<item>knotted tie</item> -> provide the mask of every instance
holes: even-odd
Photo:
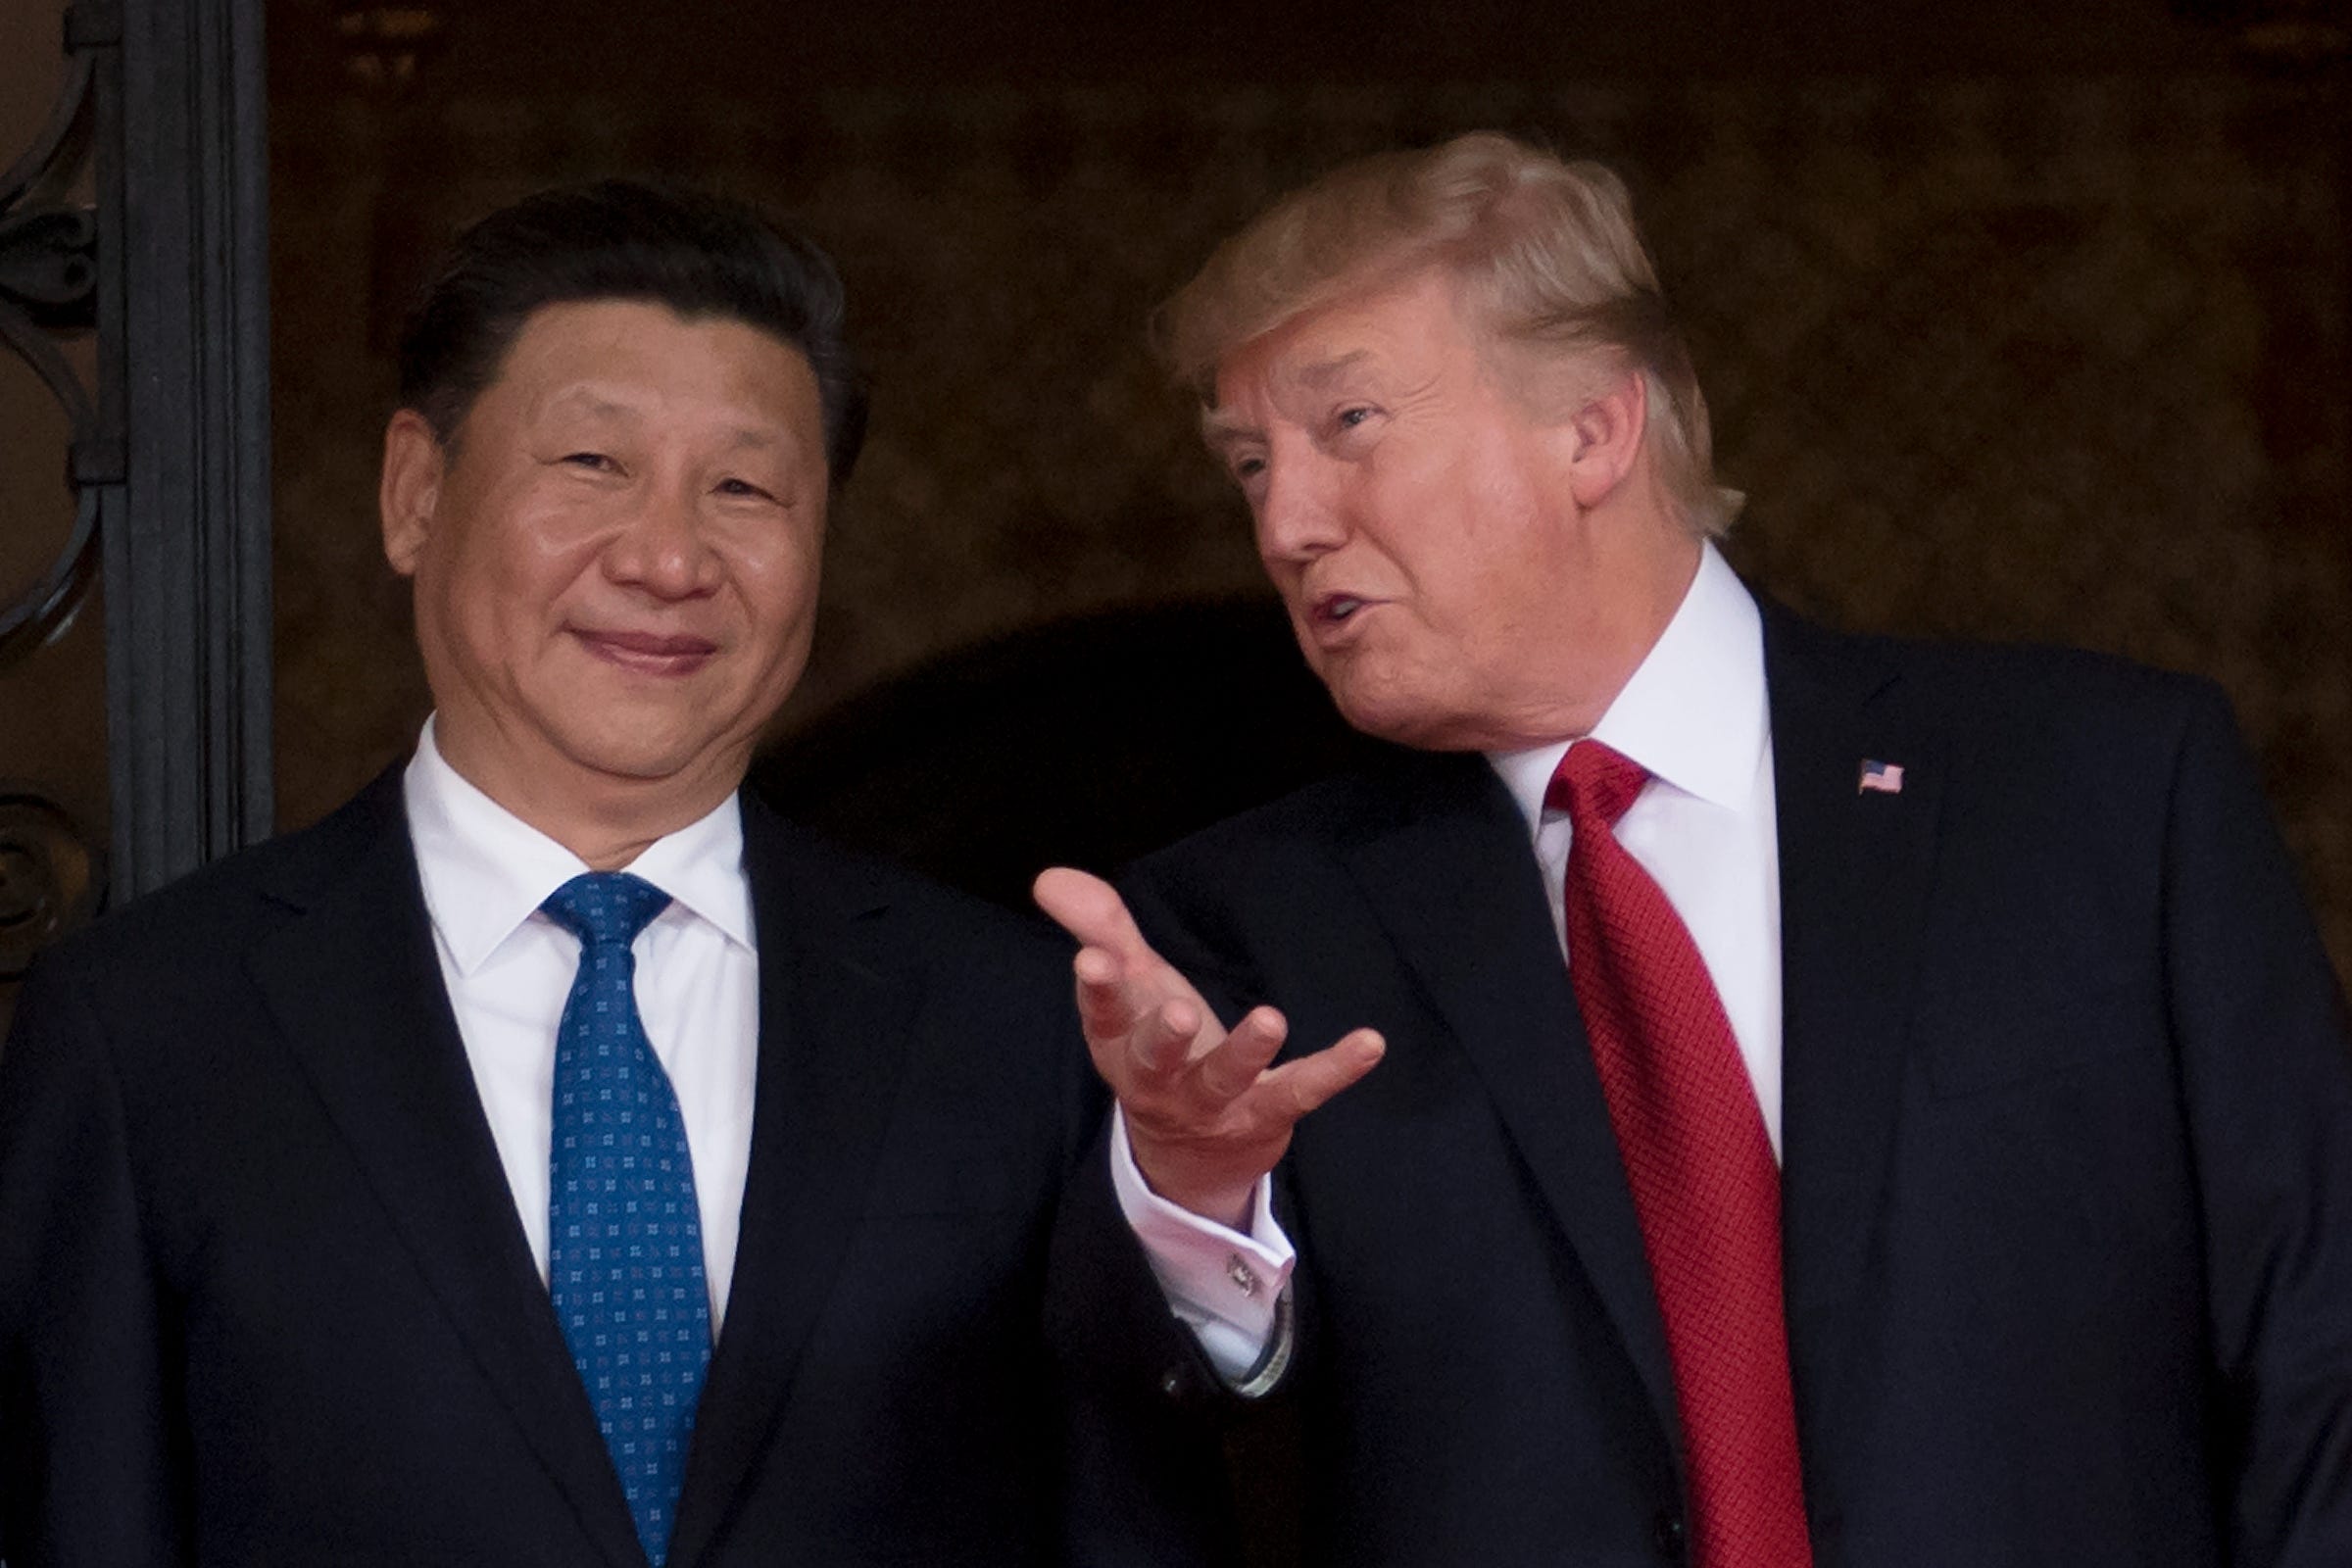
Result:
[[[633,940],[671,901],[644,880],[622,872],[578,875],[552,894],[541,908],[581,940],[580,964],[558,1030],[551,1171],[550,1274],[554,1304],[627,1498],[641,1544],[656,1568],[665,1559],[710,1344],[710,1308],[690,1153],[673,1089],[646,1035],[635,1001]]]
[[[1655,882],[1614,838],[1612,829],[1647,781],[1641,766],[1597,742],[1572,745],[1550,782],[1545,804],[1568,812],[1573,828],[1564,898],[1571,976],[1636,1207],[1666,1334],[1686,1444],[1694,1562],[1700,1568],[1807,1568],[1810,1560],[1784,1315],[1778,1174],[1760,1112],[1721,1002],[1687,928]]]

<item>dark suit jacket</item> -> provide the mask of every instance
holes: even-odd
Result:
[[[2208,685],[2083,655],[1936,648],[1837,637],[1768,610],[1766,647],[1779,823],[1785,989],[1785,1295],[1818,1568],[2352,1564],[2352,1062],[2340,998],[2221,697]],[[1282,1174],[1280,1203],[1300,1249],[1300,1401],[1310,1553],[1330,1564],[1635,1565],[1682,1551],[1684,1506],[1668,1361],[1635,1215],[1522,819],[1480,758],[1399,754],[1391,765],[1316,787],[1146,860],[1127,887],[1145,929],[1226,1008],[1279,1004],[1303,1049],[1366,1023],[1386,1031],[1391,1052],[1368,1079],[1305,1120]],[[1863,758],[1904,764],[1900,794],[1858,792]]]
[[[123,911],[54,953],[27,986],[0,1070],[0,1509],[14,1566],[459,1564],[626,1568],[643,1563],[617,1482],[519,1227],[442,986],[398,791],[391,775],[323,824],[218,865]],[[702,1404],[670,1560],[681,1568],[759,1563],[1013,1564],[1061,1560],[1064,1528],[1093,1533],[1087,1561],[1171,1561],[1147,1519],[1065,1521],[1062,1419],[1042,1320],[1049,1241],[1064,1176],[1095,1136],[1102,1102],[1076,1035],[1064,953],[1002,914],[810,842],[746,798],[744,832],[762,964],[755,1133],[730,1303]]]

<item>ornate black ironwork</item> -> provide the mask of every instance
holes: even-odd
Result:
[[[66,624],[94,575],[103,574],[108,787],[107,899],[132,897],[266,835],[270,825],[270,666],[264,0],[71,0],[62,26],[68,77],[46,127],[0,179],[0,344],[32,367],[73,423],[67,474],[79,502],[70,538],[39,581],[0,603],[0,658],[21,658]],[[76,375],[63,342],[84,332],[95,355],[89,386]],[[86,171],[95,199],[84,209],[66,199],[73,177]]]
[[[25,590],[0,605],[0,665],[30,652],[69,621],[95,571],[99,505],[95,483],[120,476],[121,431],[108,427],[99,401],[76,374],[59,346],[59,335],[87,331],[97,326],[100,272],[98,217],[92,209],[65,205],[51,194],[88,154],[96,64],[90,47],[69,27],[69,73],[47,124],[0,179],[0,342],[30,367],[69,416],[73,452],[65,475],[77,491],[75,521],[48,568]]]
[[[104,888],[103,856],[64,809],[28,786],[0,782],[0,983],[22,977],[35,953],[94,912]]]

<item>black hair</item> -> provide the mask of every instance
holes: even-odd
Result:
[[[547,305],[612,299],[660,303],[687,318],[721,317],[763,330],[805,354],[816,377],[830,484],[845,482],[862,446],[867,415],[866,381],[844,336],[845,298],[831,260],[814,243],[745,203],[680,187],[609,179],[545,190],[486,217],[462,233],[419,294],[404,326],[399,346],[400,405],[421,414],[443,445],[450,444],[477,397],[497,378],[508,351],[529,318]]]

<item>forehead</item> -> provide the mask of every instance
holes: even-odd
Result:
[[[518,394],[535,404],[562,397],[569,404],[612,413],[642,405],[656,392],[665,399],[692,397],[741,403],[789,419],[815,406],[815,375],[806,355],[796,346],[762,328],[728,316],[684,316],[661,303],[627,299],[599,299],[549,304],[532,312],[515,332],[486,392]]]
[[[1431,267],[1403,277],[1365,283],[1287,319],[1230,352],[1220,363],[1215,383],[1216,401],[1204,419],[1212,439],[1236,420],[1250,421],[1282,409],[1290,401],[1362,383],[1377,383],[1398,376],[1421,377],[1452,361],[1475,356],[1481,344],[1466,316],[1457,282],[1449,272]]]

